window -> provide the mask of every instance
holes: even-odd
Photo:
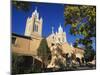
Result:
[[[33,29],[33,31],[36,31],[36,24],[34,24]]]
[[[33,30],[34,32],[38,32],[38,28],[37,23],[38,21],[35,19],[37,18],[34,19]]]
[[[12,44],[15,44],[16,38],[17,37],[12,37]]]
[[[34,31],[38,32],[38,26],[35,24],[34,23],[33,30]]]
[[[38,26],[36,26],[36,30],[38,33]]]
[[[33,28],[33,32],[36,31],[36,26],[35,22],[36,20],[34,18]]]

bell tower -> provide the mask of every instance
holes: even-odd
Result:
[[[43,21],[42,16],[40,19],[39,16],[39,12],[38,14],[37,9],[36,7],[30,18],[28,16],[26,23],[25,36],[30,36],[31,37],[38,36],[42,36],[42,25]]]

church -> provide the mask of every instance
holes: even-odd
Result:
[[[59,44],[63,54],[68,54],[66,53],[72,54],[73,52],[76,56],[77,57],[81,59],[84,57],[84,50],[81,48],[76,48],[71,45],[67,42],[66,32],[63,29],[61,25],[59,25],[58,31],[54,32],[54,28],[53,26],[51,31],[52,33],[46,38],[42,37],[42,32],[43,22],[43,18],[39,16],[39,11],[38,13],[37,9],[35,9],[31,16],[32,17],[29,17],[27,18],[26,23],[25,34],[23,35],[19,35],[15,33],[12,33],[12,40],[11,47],[12,53],[17,53],[18,55],[22,55],[31,56],[35,59],[36,59],[41,62],[45,62],[43,63],[47,65],[50,63],[54,63],[52,57],[50,62],[50,59],[48,63],[49,52],[52,53],[50,49],[53,43],[55,46]],[[60,59],[64,59],[65,61],[65,58],[63,56],[59,55]],[[45,45],[43,45],[44,43],[45,41]],[[49,67],[51,66],[50,64]]]
[[[51,45],[49,44],[50,42],[56,44],[58,43],[61,44],[67,42],[66,39],[66,33],[64,32],[62,27],[60,26],[62,25],[59,25],[58,32],[55,32],[54,34],[54,27],[52,27],[52,34],[51,34],[47,37],[48,45]]]

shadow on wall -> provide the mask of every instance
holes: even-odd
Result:
[[[42,59],[43,62],[40,61],[31,56],[25,56],[27,55],[21,56],[17,55],[19,54],[12,53],[12,62],[11,60],[12,63],[11,68],[12,74],[21,74],[36,73],[43,72],[50,61],[51,59],[51,54],[49,49],[47,43],[46,39],[42,39],[42,40],[38,49],[37,48],[38,52],[38,56]]]

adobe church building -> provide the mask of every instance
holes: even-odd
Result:
[[[46,39],[42,37],[42,33],[43,21],[42,16],[40,19],[39,16],[39,12],[38,14],[37,9],[35,9],[35,10],[32,14],[32,16],[27,18],[26,25],[25,33],[24,35],[20,35],[13,33],[12,36],[12,42],[11,47],[12,53],[17,53],[18,55],[22,55],[31,56],[36,59],[45,64],[50,67],[52,67],[52,64],[55,64],[56,65],[54,61],[55,61],[56,57],[55,56],[53,60],[53,55],[51,54],[52,59],[51,57],[51,59],[49,59],[51,61],[48,61],[48,59],[51,52],[52,53],[54,52],[51,49],[53,43],[56,47],[59,43],[60,47],[59,46],[60,50],[61,48],[62,54],[68,54],[66,53],[72,54],[73,52],[76,56],[77,57],[81,59],[84,57],[84,50],[80,48],[75,48],[67,42],[66,33],[64,32],[62,27],[60,26],[62,25],[59,25],[58,32],[55,33],[53,30],[54,29],[52,26],[52,32]],[[65,60],[65,56],[64,58],[60,53],[57,52],[57,50],[55,50],[59,55],[58,55],[60,59],[62,59],[63,62],[65,65],[66,61],[64,61],[63,60]]]

